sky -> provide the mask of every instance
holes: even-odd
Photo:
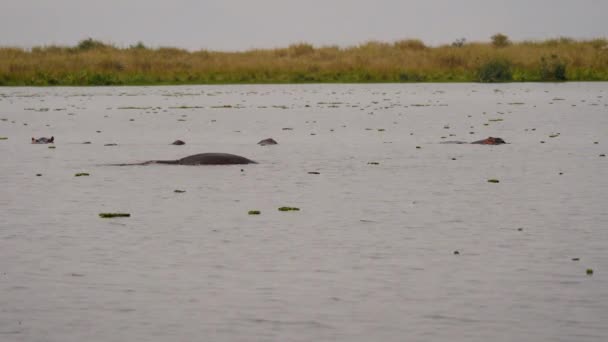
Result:
[[[504,33],[514,40],[538,40],[565,36],[575,38],[608,38],[608,0],[348,0],[93,0],[0,0],[0,46],[17,46],[27,48],[40,45],[74,45],[79,41],[88,37],[125,47],[140,41],[151,47],[169,46],[194,50],[205,49],[210,50],[239,51],[257,48],[285,47],[293,43],[307,42],[316,46],[337,45],[342,47],[356,45],[372,40],[391,42],[402,39],[420,39],[429,45],[448,44],[463,37],[468,41],[488,41],[494,33]]]

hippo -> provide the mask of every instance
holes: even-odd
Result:
[[[279,144],[272,138],[266,138],[268,139],[264,139],[258,142],[257,144],[262,146],[271,145],[275,145]]]
[[[34,144],[45,144],[54,143],[54,136],[52,136],[49,138],[44,137],[36,138],[32,137],[31,139],[31,143]]]
[[[118,166],[139,165],[160,164],[183,165],[228,165],[251,164],[258,164],[254,161],[241,156],[225,153],[201,153],[174,160],[153,160],[140,163],[124,164],[112,164]]]
[[[184,145],[185,143],[184,141],[180,140],[176,140],[170,145]]]
[[[506,144],[506,143],[502,138],[492,137],[488,137],[488,138],[470,143],[462,141],[445,141],[440,143],[443,144],[474,144],[491,145],[495,145]]]
[[[488,137],[488,138],[470,143],[473,144],[491,145],[495,145],[506,144],[506,143],[502,138],[494,137]]]

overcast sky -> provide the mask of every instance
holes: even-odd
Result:
[[[469,41],[487,41],[492,34],[499,32],[505,33],[514,40],[549,38],[563,36],[578,38],[608,37],[608,0],[93,0],[0,0],[0,46],[29,46],[50,44],[73,45],[80,40],[88,37],[125,46],[140,41],[151,47],[170,46],[189,49],[234,50],[281,47],[297,42],[308,42],[316,45],[333,45],[348,46],[371,40],[392,41],[405,38],[418,38],[431,45],[449,43],[459,38],[465,38]]]

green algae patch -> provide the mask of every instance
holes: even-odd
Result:
[[[369,162],[366,164],[371,165],[378,165],[381,163],[377,162]]]
[[[586,274],[589,275],[593,275],[594,273],[593,269],[589,268],[586,270]]]
[[[56,147],[52,145],[47,147],[49,148],[47,149],[55,149]]]
[[[0,137],[0,140],[8,140],[8,137]]]
[[[300,209],[296,207],[289,207],[286,206],[278,208],[279,211],[284,211],[282,212],[291,211],[300,211]]]
[[[491,183],[498,183],[501,182],[497,179],[488,179],[488,182]]]
[[[248,210],[248,215],[260,215],[261,213],[261,211],[257,210],[250,210],[249,212]]]
[[[125,217],[129,217],[131,216],[130,213],[99,213],[99,217],[104,218],[108,218]]]
[[[81,172],[82,173],[77,173],[76,172],[75,177],[90,176],[90,174],[89,173]]]
[[[174,190],[174,193],[184,193],[187,191],[183,190],[178,189]]]

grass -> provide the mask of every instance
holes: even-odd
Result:
[[[561,38],[543,41],[509,42],[505,45],[479,42],[430,47],[418,40],[403,40],[392,43],[373,41],[345,48],[334,46],[316,47],[305,43],[295,44],[285,48],[252,50],[240,52],[190,51],[174,48],[149,48],[140,43],[127,48],[122,48],[90,39],[84,40],[74,47],[44,46],[27,49],[0,46],[0,85],[10,86],[85,85],[142,85],[187,84],[308,83],[419,82],[438,82],[585,81],[608,81],[608,39],[578,40]]]

